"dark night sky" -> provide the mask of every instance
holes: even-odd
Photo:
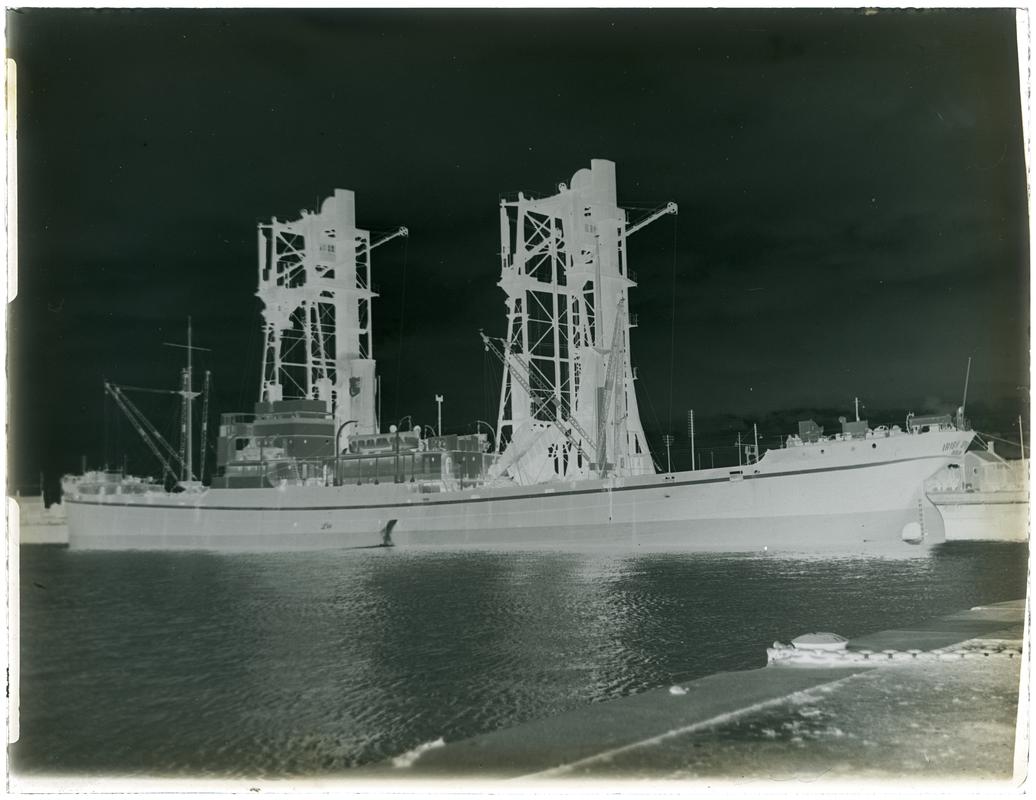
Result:
[[[676,200],[681,215],[660,220],[631,238],[630,264],[641,280],[630,301],[641,322],[632,342],[643,421],[649,432],[682,431],[684,413],[757,415],[798,406],[850,408],[856,394],[873,410],[958,405],[966,360],[974,357],[969,403],[1021,414],[1028,400],[1028,234],[1013,11],[732,11],[686,10],[464,11],[113,11],[33,9],[8,13],[9,44],[18,65],[20,291],[10,314],[12,470],[18,482],[112,456],[114,425],[102,408],[102,378],[144,386],[174,386],[181,355],[161,342],[182,340],[187,315],[192,315],[197,343],[213,347],[214,412],[246,411],[256,398],[260,365],[254,224],[272,217],[291,218],[337,187],[356,190],[358,224],[378,232],[406,224],[412,235],[375,251],[375,352],[383,379],[385,423],[409,413],[424,424],[435,420],[434,393],[446,394],[444,427],[467,431],[475,417],[495,421],[498,366],[484,354],[476,331],[504,332],[504,303],[499,278],[497,198],[520,189],[545,194],[597,157],[617,161],[620,205],[646,207]]]

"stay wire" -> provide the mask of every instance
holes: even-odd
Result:
[[[490,398],[490,392],[488,374],[488,353],[483,347],[482,352],[482,395],[483,407],[482,418],[488,421]]]
[[[394,395],[394,418],[399,421],[399,390],[403,350],[403,335],[405,316],[408,252],[408,238],[404,237],[403,245],[404,245],[402,278],[403,278],[401,291],[396,368]]]
[[[110,446],[109,437],[109,411],[107,399],[107,390],[102,391],[102,407],[103,429],[103,452],[102,461],[104,466],[107,466]]]
[[[643,395],[646,399],[648,404],[648,408],[654,420],[657,429],[661,432],[662,428],[651,398],[651,392],[644,392]],[[660,472],[662,471],[659,463],[652,452],[649,453],[656,468]]]
[[[1023,446],[1018,442],[1014,441],[991,434],[978,431],[974,431],[976,435],[989,439],[991,439],[1006,444],[1021,448]],[[1028,450],[1030,449],[1027,444],[1024,449]]]
[[[265,327],[261,311],[258,304],[253,304],[253,324],[249,326],[248,345],[245,356],[242,360],[241,367],[241,374],[238,393],[238,407],[246,408],[245,387],[249,372],[254,362],[255,354],[256,335],[260,329]],[[266,353],[264,340],[263,351],[264,365],[259,369],[264,370]],[[266,378],[264,373],[260,380],[260,386]],[[259,311],[257,325],[255,311]],[[262,400],[262,395],[257,399]]]
[[[671,434],[673,423],[673,393],[675,346],[675,325],[676,291],[677,243],[677,217],[673,214],[673,255],[671,285],[671,324],[669,378],[669,401],[667,425],[669,429],[666,434]]]

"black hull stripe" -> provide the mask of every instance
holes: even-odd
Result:
[[[972,501],[962,500],[947,501],[940,498],[938,501],[932,500],[933,504],[939,507],[980,507],[992,505],[1029,505],[1028,499],[1008,500],[976,500]]]
[[[602,493],[610,490],[606,486],[593,489],[570,490],[494,497],[471,497],[463,499],[449,500],[381,503],[377,504],[307,506],[227,506],[156,503],[137,503],[68,499],[69,503],[110,507],[126,507],[146,509],[164,508],[185,510],[278,512],[360,510],[390,508],[440,507],[450,505],[523,500]],[[752,480],[845,471],[934,459],[943,460],[949,456],[936,455],[861,464],[774,473],[744,474],[743,480]],[[681,486],[716,484],[739,482],[726,477],[709,479],[677,481],[665,481],[655,484],[614,487],[609,491],[616,492],[665,489]],[[229,489],[224,491],[250,491],[247,489]],[[271,488],[262,491],[277,491]]]

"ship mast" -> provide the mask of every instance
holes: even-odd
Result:
[[[178,393],[181,397],[181,436],[179,460],[181,465],[181,482],[194,481],[193,420],[193,401],[198,395],[193,389],[193,350],[210,351],[210,348],[194,346],[193,341],[192,320],[189,315],[187,322],[187,345],[165,342],[164,345],[187,350],[187,365],[181,374],[181,388]],[[204,459],[204,453],[200,456]]]
[[[186,474],[183,480],[193,480],[193,403],[194,395],[192,390],[193,366],[192,326],[190,317],[188,317],[187,336],[187,366],[185,379],[186,429],[185,437],[186,441],[186,459],[185,464]]]

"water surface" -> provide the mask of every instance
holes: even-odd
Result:
[[[763,666],[768,645],[816,629],[852,636],[912,624],[970,606],[1025,596],[1027,546],[995,543],[952,543],[916,559],[795,559],[765,555],[449,552],[374,549],[302,554],[92,553],[49,547],[24,547],[21,554],[21,739],[11,752],[17,774],[72,773],[267,777],[332,774],[394,755],[441,736],[448,741],[716,671]]]

